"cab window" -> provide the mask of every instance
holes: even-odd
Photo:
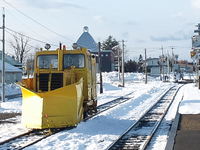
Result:
[[[75,66],[77,68],[81,68],[85,67],[85,58],[83,54],[65,54],[64,57],[64,61],[63,59],[64,63],[63,66],[65,69],[70,67],[71,66]]]
[[[59,68],[58,67],[58,55],[39,55],[37,58],[37,67],[39,67],[39,69],[50,69],[51,65],[53,69]]]

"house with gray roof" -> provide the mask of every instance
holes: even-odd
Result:
[[[79,38],[76,43],[78,46],[79,47],[87,48],[89,51],[97,56],[98,56],[98,51],[99,53],[98,46],[98,45],[90,34],[89,31],[88,27],[86,25],[83,29],[83,32]],[[102,72],[107,72],[114,71],[114,54],[112,50],[105,50],[101,51],[101,58],[102,66],[101,68]],[[97,71],[99,71],[98,58],[97,60]]]
[[[78,42],[76,42],[79,47],[87,48],[90,52],[98,52],[98,48],[97,44],[93,38],[90,34],[89,31],[89,29],[86,25],[83,29],[83,32],[77,41]]]
[[[22,80],[22,64],[13,59],[11,56],[5,54],[5,82],[9,84],[10,83],[14,83]],[[0,51],[0,82],[3,82],[1,81],[2,79],[2,51]]]
[[[22,69],[22,63],[19,62],[15,60],[12,56],[5,54],[5,62],[7,62],[7,63],[12,65],[20,69]],[[0,51],[0,61],[2,58],[2,51]]]
[[[5,82],[9,84],[10,83],[14,83],[22,80],[22,70],[14,66],[12,66],[12,65],[5,62]],[[3,82],[1,81],[2,75],[2,62],[0,59],[0,82]]]

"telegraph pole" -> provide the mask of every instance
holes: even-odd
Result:
[[[170,77],[170,65],[169,54],[168,52],[167,59],[168,71],[168,78],[167,79],[171,78]]]
[[[118,48],[118,76],[119,82],[121,80],[120,73],[120,48]]]
[[[146,51],[146,47],[145,49],[145,84],[147,84],[147,60]]]
[[[171,70],[172,70],[174,76],[174,55],[173,50],[174,48],[172,46],[172,66]]]
[[[99,59],[99,67],[100,81],[100,94],[103,93],[103,89],[102,76],[101,67],[102,69],[101,64],[101,44],[102,43],[98,42],[99,52],[98,51]]]
[[[161,61],[162,63],[161,62],[162,74],[161,72],[162,75],[162,81],[164,81],[164,57],[163,50],[163,46],[161,47],[162,53]]]
[[[3,32],[2,37],[3,35],[2,40],[2,86],[1,101],[4,102],[5,100],[5,11],[3,7],[3,24],[2,28]]]
[[[124,87],[124,48],[125,44],[124,46],[124,40],[122,40],[122,87]]]

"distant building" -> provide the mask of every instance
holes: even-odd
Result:
[[[19,62],[14,59],[13,57],[6,54],[5,55],[5,62],[7,62],[7,63],[12,65],[20,69],[22,69],[22,63]],[[2,58],[2,51],[0,51],[0,61]]]
[[[110,72],[115,70],[114,63],[114,54],[112,50],[102,50],[101,53],[101,58],[102,70],[100,71],[105,72]]]
[[[97,56],[98,56],[98,51],[99,53],[98,46],[98,45],[88,31],[89,31],[88,27],[85,26],[82,34],[79,38],[76,43],[77,43],[78,47],[80,47],[87,48],[89,51]],[[102,68],[101,66],[102,72],[109,72],[114,71],[114,54],[112,50],[104,50],[102,51],[101,52],[101,58]],[[99,70],[99,63],[97,58],[97,73]]]
[[[6,54],[5,55],[5,82],[9,84],[10,83],[12,83],[17,82],[22,80],[22,64],[15,60],[14,59],[14,58]],[[3,82],[1,81],[2,79],[2,51],[0,51],[0,82]]]
[[[102,64],[103,68],[102,66],[102,72],[109,72],[114,71],[115,67],[114,66],[114,54],[112,50],[102,50],[101,58],[102,60]]]
[[[5,62],[5,82],[9,84],[10,83],[14,83],[22,80],[22,70],[12,65]],[[2,80],[2,63],[0,59],[0,82],[2,82],[1,78]]]
[[[193,71],[193,64],[187,61],[181,61],[181,60],[177,62],[178,67],[178,71],[176,72],[181,72],[192,73]]]
[[[159,58],[148,58],[147,61],[147,69],[150,74],[150,75],[155,76],[160,76],[161,72],[162,73],[166,74],[168,70],[167,66],[167,62],[165,62],[162,64],[160,64],[159,60],[161,59]]]
[[[192,38],[192,48],[200,48],[200,35],[194,35]]]
[[[90,52],[98,52],[98,48],[97,44],[91,35],[90,35],[88,27],[85,26],[82,34],[77,41],[78,42],[76,42],[79,47],[87,48]]]

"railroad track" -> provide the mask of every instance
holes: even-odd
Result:
[[[8,150],[15,149],[23,149],[36,143],[52,135],[64,130],[68,130],[72,128],[60,128],[62,129],[58,129],[48,130],[50,129],[42,130],[34,130],[21,134],[6,140],[2,142],[0,142],[0,150],[10,149]],[[118,105],[119,104],[123,103],[129,100],[134,97],[129,97],[133,92],[130,93],[125,95],[111,101],[104,104],[98,106],[97,108],[97,112],[91,115],[84,119],[84,121],[86,121],[95,116],[101,113]]]
[[[150,141],[160,124],[168,110],[172,103],[178,91],[181,86],[175,86],[171,88],[158,100],[159,101],[148,110],[146,112],[140,119],[136,122],[125,132],[114,142],[108,147],[108,150],[121,150],[125,149],[136,150],[144,150]]]
[[[15,117],[20,116],[21,116],[21,113],[0,113],[0,124],[5,123],[17,123],[17,118]]]
[[[19,150],[23,149],[40,141],[41,141],[41,140],[46,138],[63,130],[65,129],[56,129],[48,130],[50,129],[45,129],[43,130],[32,130],[22,134],[16,136],[6,140],[2,142],[0,142],[0,150],[10,150],[14,149],[15,150]]]
[[[23,149],[36,143],[52,135],[64,130],[69,130],[72,128],[63,128],[61,129],[54,129],[50,131],[49,129],[45,130],[34,130],[17,136],[2,142],[0,142],[0,150],[9,149]],[[132,92],[125,95],[113,100],[106,103],[98,106],[97,108],[97,112],[85,118],[84,121],[86,121],[105,111],[114,107],[129,100],[133,98],[134,97],[130,95],[134,93]]]
[[[108,102],[98,106],[97,108],[97,112],[94,113],[85,118],[84,121],[86,121],[91,118],[92,118],[97,115],[103,112],[116,106],[129,100],[133,98],[133,96],[131,97],[129,97],[130,95],[134,93],[135,92],[131,92],[125,95],[120,97]]]

